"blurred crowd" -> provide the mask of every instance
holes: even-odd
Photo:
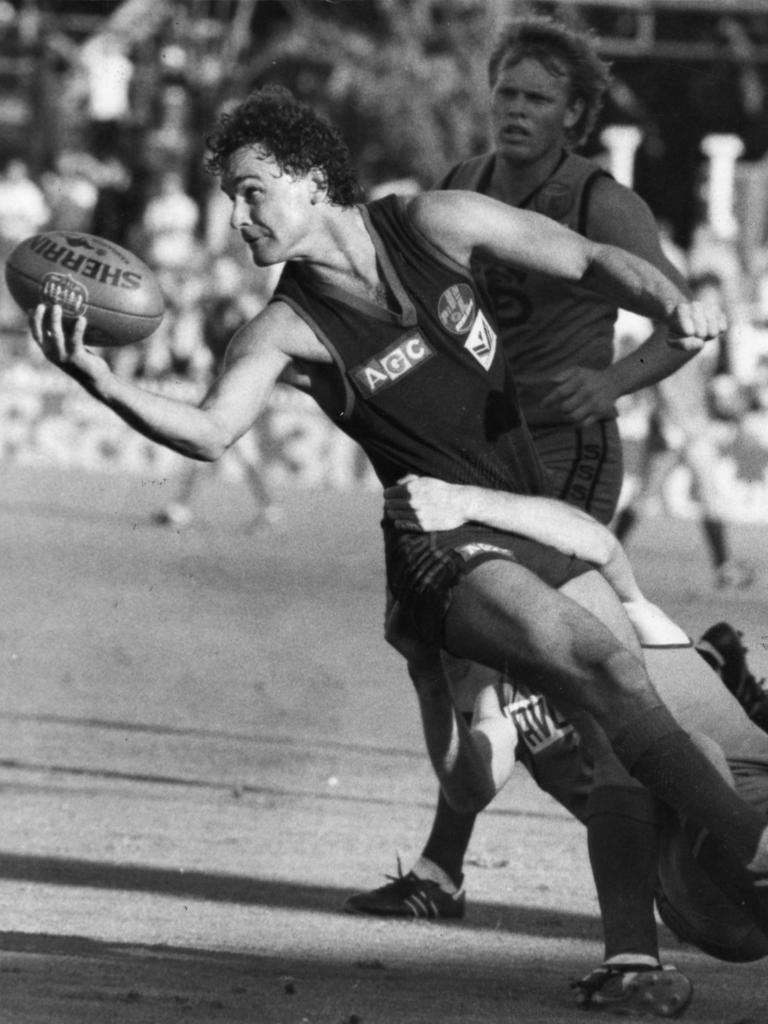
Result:
[[[105,28],[75,45],[70,38],[16,18],[3,20],[4,3],[0,0],[0,37],[12,32],[42,39],[56,106],[55,138],[47,141],[47,155],[36,172],[17,154],[0,164],[0,258],[3,262],[19,240],[44,229],[93,232],[125,246],[143,258],[158,277],[166,302],[166,315],[160,329],[145,344],[107,353],[123,372],[148,379],[181,378],[204,383],[215,364],[222,344],[243,320],[263,307],[276,281],[276,271],[259,271],[228,225],[227,203],[203,168],[204,128],[223,99],[215,86],[226,54],[211,19],[172,19],[139,36]],[[665,238],[670,253],[688,277],[714,276],[730,316],[728,373],[716,372],[720,384],[712,386],[713,402],[737,408],[768,408],[768,250],[751,254],[748,269],[737,241],[723,242],[703,223],[683,252],[668,233]],[[34,359],[27,342],[23,315],[0,282],[0,332],[4,334],[3,354]],[[628,317],[617,325],[617,350],[633,344],[640,334]],[[369,194],[414,190],[416,182],[401,179],[378,184]],[[159,17],[158,8],[149,5],[144,18]],[[30,4],[21,9],[31,17],[40,9]]]
[[[213,361],[206,342],[215,309],[219,320],[231,326],[264,305],[275,275],[258,272],[236,245],[216,184],[203,170],[204,129],[221,100],[222,70],[231,54],[225,37],[226,23],[211,16],[195,16],[190,6],[132,2],[109,18],[84,9],[91,32],[79,32],[77,22],[34,2],[16,5],[0,0],[0,48],[10,67],[31,62],[35,86],[25,91],[31,107],[14,140],[10,129],[0,149],[0,259],[3,263],[18,241],[41,230],[83,231],[106,237],[140,255],[156,273],[166,300],[166,316],[158,332],[144,345],[107,354],[134,375],[159,379],[174,375],[202,381]],[[0,327],[3,357],[37,357],[28,347],[24,317],[11,300],[3,279],[0,283]],[[30,118],[39,127],[34,136],[29,133]]]
[[[127,197],[133,185],[129,168],[114,156],[98,157],[91,152],[66,149],[59,154],[52,169],[34,178],[22,158],[11,158],[0,172],[0,247],[3,261],[19,241],[41,230],[85,231],[111,238],[142,257],[155,273],[165,297],[166,315],[160,329],[144,344],[106,353],[124,373],[147,379],[180,378],[204,382],[225,343],[240,323],[264,307],[280,269],[262,270],[252,265],[249,254],[228,225],[227,201],[213,187],[203,203],[192,194],[180,167],[160,170],[146,180],[141,201]],[[727,360],[714,360],[711,390],[714,407],[727,419],[737,410],[768,408],[768,250],[752,260],[757,272],[746,276],[736,246],[718,241],[702,224],[687,251],[680,248],[661,224],[662,238],[669,256],[691,280],[709,276],[730,316]],[[35,358],[28,345],[23,315],[4,289],[0,297],[0,329],[6,337],[5,354]],[[616,327],[617,352],[637,344],[646,328],[631,316],[621,317]],[[379,185],[371,195],[414,190],[414,182],[400,180]],[[128,214],[128,202],[136,211]]]

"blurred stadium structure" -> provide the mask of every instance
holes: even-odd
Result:
[[[220,103],[267,79],[280,80],[328,111],[351,139],[364,184],[412,175],[425,186],[448,162],[484,145],[486,42],[507,16],[525,10],[552,12],[597,31],[603,56],[612,61],[617,82],[603,116],[603,124],[634,124],[643,134],[635,156],[636,185],[686,244],[697,217],[696,176],[703,162],[699,144],[707,134],[735,134],[742,142],[739,183],[757,195],[756,168],[768,149],[768,10],[763,0],[572,0],[562,3],[523,3],[518,0],[366,0],[328,4],[314,0],[0,0],[0,159],[22,154],[36,174],[52,163],[57,152],[82,144],[91,101],[104,104],[109,60],[97,43],[108,38],[133,64],[128,108],[120,122],[125,150],[150,167],[170,161],[185,164],[185,175],[197,178],[202,130]],[[762,244],[768,231],[768,210],[753,211],[762,215],[745,218],[750,244]],[[101,81],[92,73],[93,60],[101,59]],[[598,132],[591,148],[601,147]],[[89,98],[89,88],[103,93]]]
[[[737,496],[734,517],[768,519],[768,38],[767,0],[600,0],[547,3],[510,0],[343,0],[332,5],[318,0],[0,0],[0,258],[4,258],[18,233],[46,226],[94,230],[151,258],[167,286],[168,322],[148,346],[121,354],[124,372],[198,389],[206,373],[203,306],[246,290],[260,303],[268,296],[274,275],[257,278],[230,239],[218,191],[202,167],[205,130],[222,105],[265,81],[282,82],[333,118],[349,141],[365,193],[428,187],[451,163],[486,147],[487,43],[508,16],[529,11],[553,14],[596,31],[602,55],[613,64],[614,85],[587,151],[644,196],[693,272],[712,269],[725,279],[732,303],[734,363],[740,397],[721,421],[725,484]],[[0,419],[5,457],[86,459],[89,465],[146,471],[172,468],[173,459],[132,438],[92,403],[68,396],[27,349],[21,316],[0,293]],[[299,397],[282,394],[276,399],[270,459],[279,454],[275,477],[315,485],[325,477],[340,485],[369,476],[365,466]],[[624,419],[629,446],[646,429],[643,397],[632,401]],[[18,196],[33,196],[37,219],[7,224],[2,209],[20,211]],[[620,344],[632,343],[633,327],[622,324]],[[681,515],[686,502],[672,499]]]

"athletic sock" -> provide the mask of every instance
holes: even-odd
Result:
[[[658,705],[626,725],[610,738],[615,753],[630,773],[682,816],[699,824],[718,837],[743,866],[750,864],[762,848],[761,840],[767,828],[765,817],[742,801],[690,738],[678,725],[664,705]]]
[[[599,898],[604,935],[606,963],[619,962],[623,957],[635,964],[642,958],[658,961],[658,939],[654,908],[654,898],[658,867],[659,803],[646,789],[638,787],[598,786],[591,794],[586,825],[590,863]],[[622,820],[621,830],[616,827],[617,814]]]
[[[435,865],[446,874],[454,886],[454,891],[461,889],[463,882],[463,862],[471,837],[476,819],[476,815],[459,813],[452,808],[440,789],[432,829],[420,857]],[[473,717],[471,712],[462,712],[465,721],[470,725]]]
[[[464,859],[470,840],[476,819],[475,815],[460,814],[450,806],[440,790],[434,822],[431,832],[422,852],[422,857],[437,865],[451,880],[457,889],[461,888],[463,880],[462,868]]]
[[[656,956],[644,954],[624,953],[609,958],[604,961],[603,966],[622,966],[635,967],[640,966],[652,969],[661,969],[660,959]]]
[[[419,879],[432,881],[439,885],[442,890],[451,895],[455,895],[459,890],[460,886],[457,886],[446,872],[435,863],[422,855],[416,862],[411,870]]]

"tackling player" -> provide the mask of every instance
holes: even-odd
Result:
[[[595,564],[618,594],[641,642],[648,671],[656,687],[681,724],[719,760],[724,777],[759,811],[768,817],[768,735],[750,720],[742,706],[698,656],[687,635],[642,594],[621,544],[613,534],[592,517],[568,505],[545,498],[521,496],[412,477],[385,491],[385,513],[403,529],[432,530],[454,529],[465,522],[484,522],[497,528],[511,530]],[[744,962],[768,956],[768,929],[756,926],[741,895],[734,892],[729,866],[714,867],[715,854],[699,831],[686,829],[676,816],[659,811],[660,839],[656,901],[663,919],[680,938],[721,959]],[[469,766],[479,771],[479,779],[454,778],[452,769],[458,758],[457,745],[449,752],[450,772],[444,762],[435,765],[451,798],[463,803],[468,789],[494,795],[507,780],[499,766],[509,767],[509,751],[496,752],[493,745],[512,741],[524,746],[524,737],[499,724],[515,720],[515,706],[508,696],[515,683],[489,676],[483,684],[465,674],[442,690],[443,701],[475,708],[473,730],[467,730],[460,715],[455,714],[457,741],[475,746],[475,734],[482,734],[487,742],[476,744],[476,757],[462,759],[462,772]],[[585,781],[605,772],[610,778],[612,755],[591,724],[576,712],[584,745],[576,744],[565,729],[549,741],[561,748],[556,758],[549,753],[538,761],[536,779],[547,790],[552,783],[559,800],[580,819]],[[449,680],[455,670],[451,660],[441,655]],[[562,786],[563,774],[579,782],[579,786]],[[722,888],[715,886],[700,862],[715,874]],[[393,627],[388,636],[399,648],[401,638]],[[412,638],[402,638],[409,654],[413,655]],[[429,714],[436,704],[422,705]]]

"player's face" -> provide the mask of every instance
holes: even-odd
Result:
[[[255,264],[262,267],[274,265],[304,254],[309,223],[308,219],[316,189],[314,181],[309,177],[295,177],[281,169],[274,158],[261,147],[249,146],[237,150],[227,159],[221,183],[222,189],[232,202],[230,226],[239,231],[244,242],[250,250]]]
[[[494,141],[497,151],[512,163],[531,164],[563,148],[566,138],[566,132],[576,124],[583,108],[582,100],[571,102],[569,77],[553,75],[535,58],[524,58],[517,63],[502,66],[491,92],[491,118]]]

